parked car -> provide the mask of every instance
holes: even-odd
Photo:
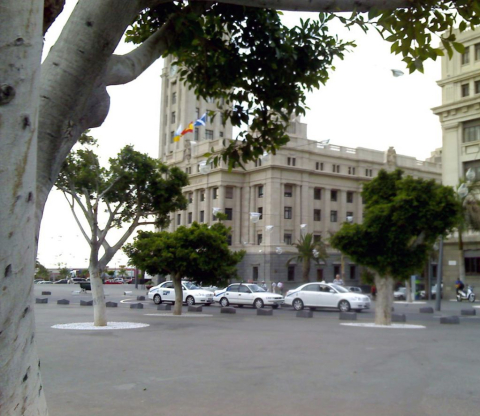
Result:
[[[206,291],[192,283],[187,281],[182,281],[183,303],[186,303],[187,305],[202,304],[209,306],[213,303],[213,292]],[[173,281],[167,281],[151,288],[148,293],[148,298],[153,300],[155,304],[161,304],[162,302],[171,303],[175,303],[175,290]]]
[[[105,284],[123,284],[123,282],[122,281],[118,281],[115,279],[106,279],[104,283]]]
[[[51,281],[41,281],[36,284],[43,284],[41,285],[46,284],[53,284],[53,282]]]
[[[34,282],[34,284],[37,284],[44,281],[44,279],[35,279]]]
[[[359,287],[352,286],[348,286],[345,288],[351,292],[358,293],[362,294],[363,292],[361,288]]]
[[[431,291],[431,295],[432,299],[436,299],[437,285],[435,285],[437,284],[433,285]],[[427,298],[425,290],[421,290],[423,291],[420,291],[420,296],[422,299],[426,299]],[[442,287],[441,294],[441,299],[443,299],[443,284],[442,282],[441,289]]]
[[[393,297],[394,295],[394,300],[406,300],[407,294],[406,287],[400,287],[394,292]]]
[[[55,280],[54,284],[68,284],[68,279],[61,279],[56,281]]]
[[[114,282],[115,282],[119,283],[124,284],[125,282],[123,278],[114,278]]]
[[[259,309],[265,306],[272,306],[272,308],[278,308],[278,306],[284,303],[284,297],[278,294],[268,292],[256,284],[250,283],[235,283],[228,286],[227,288],[215,291],[214,296],[215,302],[218,302],[223,307],[231,305],[237,305],[241,307],[245,305],[249,305]]]
[[[82,278],[70,278],[71,282],[77,284],[86,282],[86,279]]]
[[[320,308],[338,308],[341,312],[346,312],[352,309],[359,312],[365,309],[369,309],[371,302],[369,296],[354,293],[339,285],[323,283],[308,283],[302,285],[296,289],[288,291],[285,297],[285,304],[291,306],[298,311],[308,307],[311,309]]]

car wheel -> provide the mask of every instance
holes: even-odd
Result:
[[[225,297],[220,300],[220,305],[223,307],[227,307],[229,306],[229,302],[227,298],[226,299]]]
[[[469,297],[469,301],[472,303],[476,302],[475,301],[475,295],[471,294]]]
[[[264,303],[262,299],[258,298],[254,301],[254,302],[253,306],[257,309],[260,309],[264,307]]]
[[[279,305],[272,305],[273,310],[274,309],[278,309]]]
[[[297,311],[303,310],[304,306],[303,301],[300,299],[295,299],[292,304],[293,308]]]
[[[188,306],[191,306],[195,304],[195,300],[194,297],[190,296],[189,296],[186,298],[186,302]]]
[[[341,300],[338,305],[339,310],[342,312],[348,312],[350,310],[350,306],[349,302],[345,300]]]
[[[158,294],[156,294],[153,299],[154,303],[157,304],[157,305],[162,303],[162,300],[160,295]]]

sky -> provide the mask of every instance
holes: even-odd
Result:
[[[358,46],[342,60],[334,62],[336,68],[326,85],[319,90],[307,94],[307,105],[309,109],[302,121],[307,123],[308,138],[319,141],[329,139],[331,144],[350,147],[361,147],[379,150],[385,150],[392,145],[398,154],[408,155],[424,161],[434,149],[441,147],[441,127],[437,116],[433,115],[431,108],[441,105],[441,90],[436,83],[441,77],[440,61],[425,63],[425,74],[417,73],[409,74],[399,57],[390,54],[390,44],[382,40],[374,30],[365,36],[360,30],[348,31],[339,27],[339,37],[344,40],[354,40]],[[128,84],[107,88],[111,98],[110,112],[102,126],[91,131],[92,135],[99,140],[99,153],[103,161],[115,156],[125,145],[133,144],[136,150],[157,157],[160,114],[160,101],[162,60],[158,60],[136,80]],[[63,195],[58,191],[52,190],[46,205],[41,230],[38,254],[38,260],[47,267],[51,268],[65,265],[70,268],[88,268],[89,249],[75,222]],[[45,56],[58,37],[76,1],[67,0],[65,9],[46,35],[44,51]],[[285,23],[290,26],[302,18],[315,18],[317,14],[285,13]],[[127,257],[120,251],[108,265],[113,268],[126,264]],[[115,53],[122,54],[132,49],[132,45],[121,43]],[[394,78],[390,69],[402,70],[405,75]],[[115,239],[107,239],[113,244]]]

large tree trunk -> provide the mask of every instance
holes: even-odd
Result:
[[[391,311],[393,303],[393,291],[394,281],[392,277],[388,276],[382,277],[375,275],[375,283],[377,290],[376,302],[375,311],[375,325],[391,325]]]
[[[0,204],[0,302],[0,415],[48,415],[41,377],[34,331],[35,322],[33,308],[33,280],[36,251],[35,236],[35,221],[37,136],[40,63],[42,46],[43,4],[42,0],[0,0],[0,185],[1,189]]]
[[[100,268],[90,265],[89,271],[90,275],[90,280],[92,292],[93,305],[94,309],[94,326],[107,326],[106,306],[105,299],[103,281],[102,283]]]
[[[182,276],[179,274],[175,274],[173,277],[174,286],[175,290],[175,303],[173,313],[175,315],[180,315],[182,314],[183,294],[181,279]]]
[[[412,296],[411,284],[410,279],[408,279],[405,281],[406,293],[406,300],[407,302],[411,302],[413,301]]]
[[[311,280],[309,279],[310,269],[310,259],[303,259],[302,270],[302,274],[303,282],[307,283]]]

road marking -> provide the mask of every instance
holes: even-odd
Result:
[[[150,326],[149,324],[136,323],[130,322],[108,322],[106,326],[94,326],[94,323],[90,322],[86,322],[82,323],[78,323],[64,324],[53,325],[52,328],[59,329],[85,330],[106,330],[123,329],[127,329],[142,328]]]
[[[341,323],[340,325],[348,326],[363,327],[373,328],[388,329],[424,329],[427,327],[420,325],[401,324],[381,325],[377,325],[373,323]]]
[[[191,314],[173,315],[172,313],[166,314],[168,313],[163,313],[161,314],[143,314],[146,316],[153,316],[172,317],[211,317],[214,315],[202,314]]]

